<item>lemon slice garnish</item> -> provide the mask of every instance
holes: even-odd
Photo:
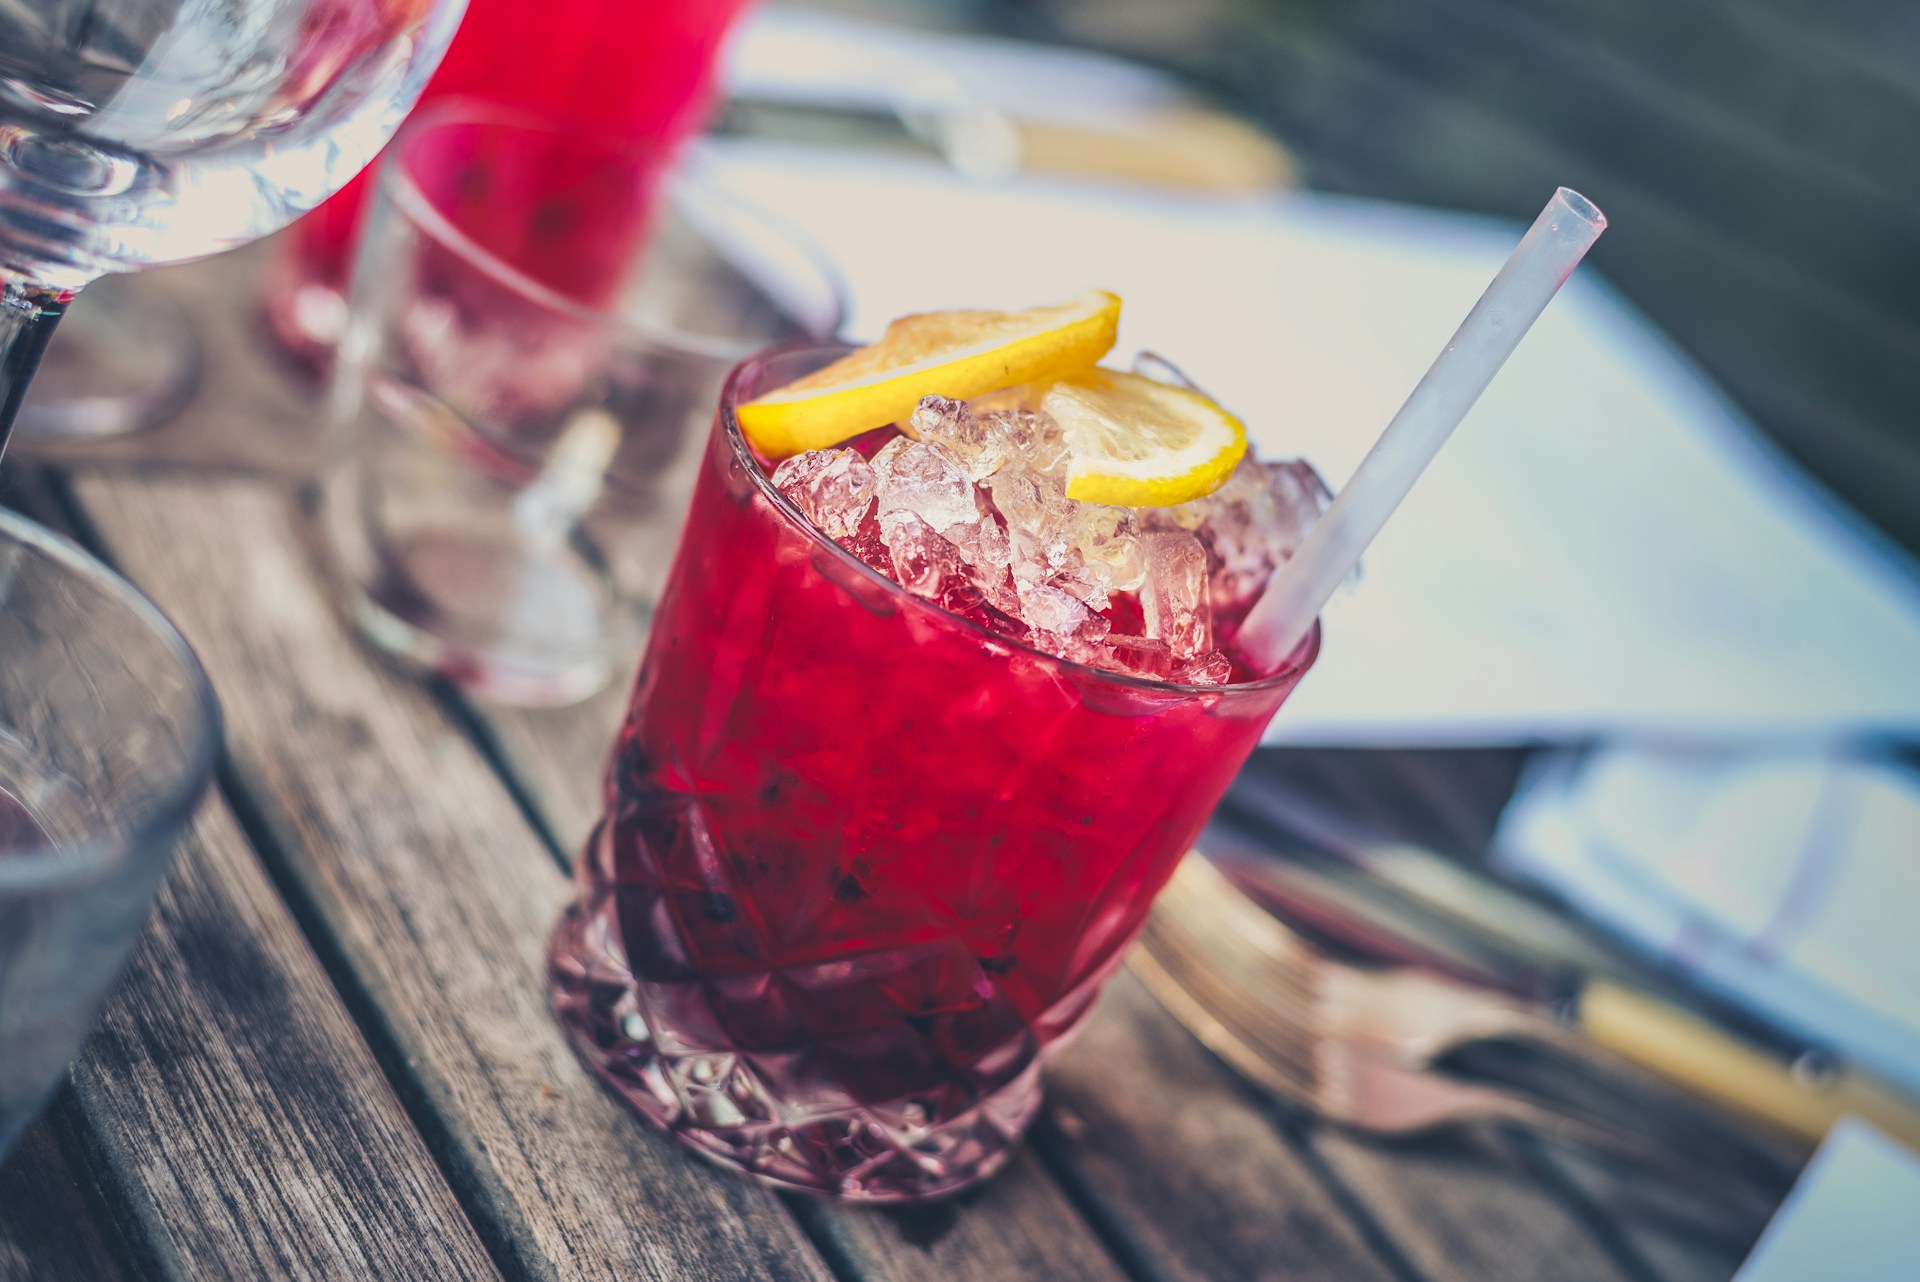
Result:
[[[1040,408],[1060,425],[1069,450],[1067,497],[1078,501],[1119,506],[1169,506],[1207,495],[1222,485],[1246,452],[1245,426],[1202,394],[1138,375],[1096,368],[1056,382],[1043,393]]]
[[[738,424],[754,447],[771,459],[831,446],[874,428],[907,419],[922,397],[932,394],[961,400],[1020,384],[1048,381],[1091,368],[1115,343],[1121,300],[1107,291],[1092,291],[1066,304],[1012,312],[952,311],[906,316],[891,323],[880,341],[858,350],[812,374],[738,407]]]

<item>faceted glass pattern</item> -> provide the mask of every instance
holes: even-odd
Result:
[[[731,378],[632,703],[606,775],[607,809],[579,863],[579,896],[556,929],[551,960],[556,1008],[582,1057],[634,1106],[698,1150],[785,1186],[864,1200],[907,1200],[955,1191],[995,1170],[1039,1106],[1041,1061],[1077,1024],[1221,793],[1313,656],[1317,632],[1285,672],[1231,687],[1182,687],[1083,667],[994,634],[899,588],[804,522],[746,450],[729,407],[821,365],[844,349],[809,345],[747,361]]]

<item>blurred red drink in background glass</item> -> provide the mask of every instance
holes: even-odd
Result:
[[[702,122],[717,50],[747,0],[472,0],[461,28],[415,110],[457,96],[518,108],[594,136],[615,136],[656,148],[664,161]],[[330,350],[344,323],[344,289],[370,181],[370,170],[297,224],[270,284],[269,311],[276,334],[298,354],[318,358]],[[605,234],[610,262],[645,233],[645,222],[626,208],[611,215],[608,227],[571,229],[583,235]],[[507,204],[541,199],[543,180],[563,181],[571,175],[529,175],[526,188],[485,194]]]

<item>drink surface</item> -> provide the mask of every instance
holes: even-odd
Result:
[[[884,1196],[886,1179],[848,1189],[849,1118],[878,1119],[889,1144],[1001,1109],[992,1121],[1002,1149],[1038,1101],[1032,1085],[1044,1049],[1075,1026],[1230,780],[1311,658],[1258,682],[1202,689],[1096,670],[1002,637],[881,579],[773,499],[760,468],[723,421],[710,445],[672,578],[655,618],[648,655],[606,777],[607,812],[581,861],[581,898],[555,938],[555,976],[561,1012],[585,1053],[616,1079],[641,1043],[664,1062],[682,1094],[696,1103],[654,1105],[645,1085],[622,1086],[641,1107],[693,1139],[792,1184]],[[943,1170],[963,1168],[967,1146],[992,1148],[971,1132],[940,1159]],[[924,1175],[892,1177],[917,1195],[940,1185]],[[687,1096],[686,1082],[714,1074],[719,1086]]]
[[[255,239],[321,202],[374,156],[416,95],[462,6],[413,0],[42,0],[34,4],[0,4],[0,264],[50,288],[75,288],[99,274],[195,258]]]
[[[663,157],[698,124],[709,71],[724,34],[746,0],[558,0],[538,5],[519,0],[474,0],[442,64],[421,95],[421,106],[462,96],[526,111],[594,137],[615,137],[658,148]],[[282,304],[308,286],[337,294],[345,289],[349,262],[371,176],[355,181],[297,228],[289,279],[281,283]],[[286,315],[276,322],[296,346],[304,344],[299,317]],[[535,186],[492,195],[492,199],[538,200],[544,193]],[[645,230],[633,219],[635,244]]]

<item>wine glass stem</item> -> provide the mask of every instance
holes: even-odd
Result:
[[[74,291],[41,288],[0,273],[0,456],[3,452],[29,383],[55,327],[73,297]]]

